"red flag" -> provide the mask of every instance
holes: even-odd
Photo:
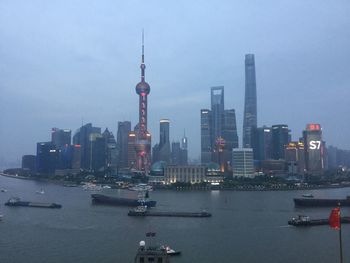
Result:
[[[333,229],[339,230],[340,228],[340,209],[339,207],[337,208],[332,209],[331,213],[329,217],[329,223],[330,227],[335,228]]]

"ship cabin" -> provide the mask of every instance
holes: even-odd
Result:
[[[140,245],[135,258],[134,263],[169,263],[169,257],[165,249],[160,247],[146,247],[145,245],[145,241],[140,241]]]

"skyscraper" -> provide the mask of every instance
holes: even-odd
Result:
[[[254,54],[246,54],[245,57],[245,104],[244,108],[243,131],[243,147],[251,147],[251,132],[254,127],[257,127],[257,105],[256,84],[255,63]]]
[[[212,162],[218,162],[217,141],[224,142],[224,144],[220,144],[221,157],[220,161],[225,163],[225,168],[228,167],[232,159],[232,149],[238,147],[238,137],[237,132],[235,110],[233,109],[225,110],[224,103],[224,86],[211,87],[211,110],[205,109],[201,109],[201,163],[206,164]]]
[[[144,38],[142,33],[142,59],[140,69],[141,67],[141,82],[138,83],[135,88],[136,92],[139,96],[139,119],[138,128],[136,132],[135,151],[136,149],[136,169],[145,172],[146,175],[150,169],[151,162],[151,157],[150,153],[151,147],[151,134],[147,130],[147,97],[150,92],[150,86],[145,80],[145,69],[146,67],[144,61]]]
[[[131,130],[131,122],[129,121],[124,121],[122,122],[118,122],[117,140],[118,158],[118,163],[119,167],[125,168],[128,167],[128,137],[129,133]]]

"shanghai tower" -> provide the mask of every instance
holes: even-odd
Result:
[[[254,54],[246,54],[245,57],[245,103],[244,108],[243,131],[243,148],[252,148],[251,142],[251,138],[252,130],[257,127],[257,105],[256,84],[255,63]]]
[[[134,132],[136,132],[136,139],[135,143],[136,157],[136,169],[147,174],[149,170],[150,166],[150,160],[151,136],[147,129],[147,97],[150,92],[150,86],[145,80],[145,69],[146,67],[144,61],[144,38],[142,34],[142,59],[140,69],[141,67],[141,82],[138,83],[135,88],[136,92],[139,96],[139,118],[138,129]]]

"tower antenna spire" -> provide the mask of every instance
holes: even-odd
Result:
[[[142,63],[144,63],[144,29],[142,29]]]
[[[144,61],[144,29],[142,29],[142,55],[141,70],[141,81],[144,82],[145,80],[145,69],[146,67]]]

